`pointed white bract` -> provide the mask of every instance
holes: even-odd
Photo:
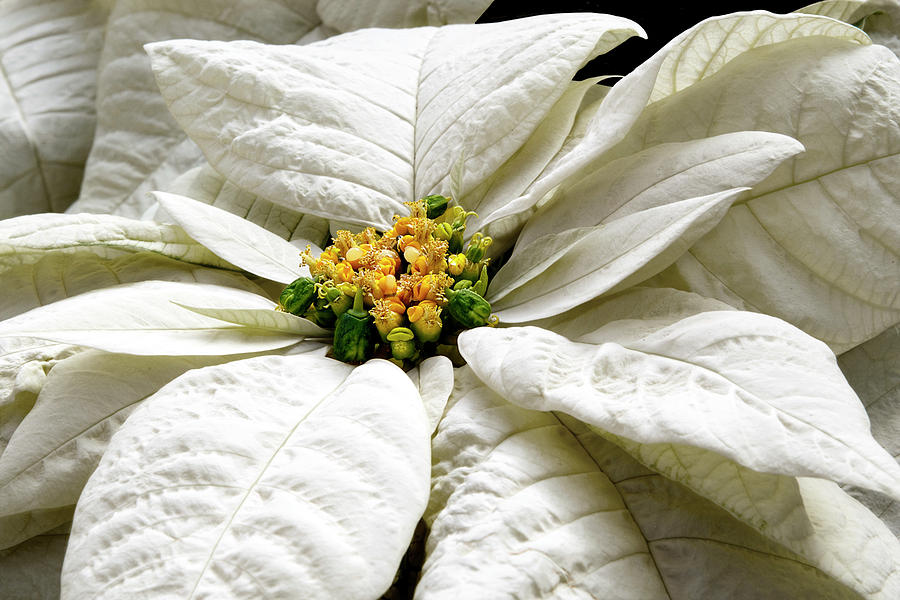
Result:
[[[193,357],[140,357],[88,351],[69,358],[54,366],[41,389],[36,404],[15,431],[5,452],[0,455],[0,548],[16,542],[24,530],[36,530],[36,524],[53,525],[41,515],[59,507],[74,506],[88,478],[97,466],[111,437],[138,404],[171,380],[188,370],[228,360],[220,357],[199,358]]]
[[[229,269],[230,264],[190,237],[178,226],[142,221],[110,215],[97,215],[85,214],[69,215],[41,214],[21,217],[0,222],[0,269],[13,265],[32,263],[44,257],[49,252],[75,252],[90,251],[102,257],[115,257],[127,253],[150,251],[186,262]]]
[[[274,311],[276,304],[260,295],[240,289],[211,284],[155,281],[146,281],[89,292],[41,307],[0,323],[0,338],[19,337],[35,337],[59,342],[82,345],[107,351],[141,355],[216,355],[246,353],[281,348],[300,342],[304,336],[291,329],[273,331],[273,321],[247,325],[237,325],[178,306],[183,305],[215,309],[262,309]]]
[[[531,217],[517,239],[517,252],[524,251],[528,244],[541,236],[573,228],[608,223],[640,211],[685,199],[694,198],[738,187],[751,187],[763,180],[785,160],[803,151],[803,146],[793,138],[761,131],[744,131],[677,143],[660,144],[584,172],[578,177],[571,178],[555,193],[553,201]]]
[[[512,215],[530,209],[571,178],[578,178],[610,160],[605,154],[624,138],[648,105],[712,76],[749,50],[770,46],[792,39],[828,37],[863,44],[870,42],[859,29],[833,20],[807,15],[776,15],[761,11],[737,13],[708,19],[678,36],[617,83],[580,128],[577,138],[563,150],[525,193],[494,213],[491,218]],[[757,98],[757,94],[750,94],[741,103],[742,107],[749,99]]]
[[[0,298],[0,318],[10,318],[32,309],[83,293],[122,284],[150,280],[216,284],[261,293],[261,289],[242,275],[234,271],[202,267],[150,252],[123,253],[117,257],[112,249],[113,257],[105,258],[90,251],[60,252],[46,252],[35,262],[9,267],[3,271],[2,277],[9,287],[9,291]]]
[[[302,249],[309,243],[313,250],[318,252],[329,233],[328,222],[320,217],[300,213],[272,203],[239,188],[206,164],[186,172],[163,191],[184,196],[208,204],[237,215],[291,242]],[[165,211],[151,209],[153,219],[167,222],[171,220]]]
[[[427,502],[430,464],[428,423],[417,391],[401,370],[384,361],[373,361],[356,368],[329,359],[307,356],[258,358],[195,371],[179,378],[142,404],[117,434],[80,500],[62,580],[62,598],[119,598],[139,593],[225,597],[377,598],[387,589]]]
[[[531,409],[563,411],[601,429],[641,443],[688,445],[714,451],[744,466],[763,472],[821,477],[874,489],[900,498],[900,466],[871,437],[867,415],[852,389],[847,384],[826,346],[776,318],[751,313],[724,311],[696,314],[637,338],[616,333],[614,323],[593,333],[586,342],[572,342],[555,333],[532,327],[504,329],[481,328],[460,334],[460,350],[479,377],[509,401]]]
[[[625,156],[654,145],[748,129],[763,129],[792,136],[804,145],[806,151],[781,165],[740,204],[734,207],[716,228],[658,280],[661,285],[682,288],[785,319],[841,352],[874,336],[900,319],[900,272],[896,267],[896,256],[900,249],[900,176],[900,110],[892,99],[900,90],[900,59],[883,47],[826,37],[797,39],[746,52],[706,79],[648,107],[613,155]]]
[[[579,421],[563,415],[524,410],[509,403],[479,382],[461,374],[468,383],[458,386],[434,440],[434,474],[432,496],[426,518],[432,524],[417,599],[503,596],[538,598],[751,598],[766,597],[869,598],[887,600],[900,590],[900,543],[870,514],[828,481],[795,479],[794,510],[809,517],[808,527],[783,545],[754,531],[720,508],[669,479],[649,471]]]
[[[275,234],[244,219],[228,212],[189,198],[163,192],[155,192],[154,196],[165,211],[193,238],[225,260],[253,274],[287,285],[309,270],[301,269],[298,248]]]
[[[733,202],[746,189],[735,189],[647,209],[604,224],[565,230],[557,234],[548,234],[534,241],[511,258],[497,273],[491,284],[487,298],[502,321],[516,323],[544,318],[561,313],[598,296],[627,288],[657,273],[669,265],[693,243],[712,229],[724,215]]]
[[[170,42],[148,46],[162,93],[182,127],[200,145],[212,165],[244,189],[294,210],[386,228],[394,214],[403,213],[402,202],[447,190],[452,169],[462,155],[465,167],[462,195],[482,183],[523,144],[564,91],[565,85],[585,61],[641,31],[629,20],[600,15],[557,15],[498,24],[398,31],[368,30],[304,47],[269,47],[247,43]]]

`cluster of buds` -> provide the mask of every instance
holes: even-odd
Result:
[[[313,257],[309,248],[300,256],[312,275],[292,282],[281,294],[279,309],[307,318],[326,328],[334,327],[333,357],[348,363],[359,363],[374,357],[384,357],[406,368],[431,354],[452,351],[456,334],[463,329],[497,324],[484,297],[488,284],[486,250],[492,239],[476,233],[463,248],[466,220],[475,214],[456,206],[449,208],[449,197],[433,195],[408,204],[409,216],[395,216],[393,228],[381,234],[370,227],[356,234],[344,230],[338,231],[332,242],[318,257]]]

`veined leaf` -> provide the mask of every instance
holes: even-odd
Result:
[[[694,198],[738,187],[751,187],[763,180],[785,160],[803,151],[802,145],[790,137],[759,131],[744,131],[677,143],[661,144],[608,163],[594,170],[586,171],[581,178],[571,178],[555,193],[552,201],[530,219],[516,241],[520,251],[539,237],[569,229],[607,223],[637,212],[690,198]]]
[[[563,312],[602,294],[617,291],[635,284],[657,273],[673,262],[693,243],[713,228],[743,189],[736,189],[643,210],[605,224],[568,230],[539,238],[513,256],[497,273],[492,282],[487,298],[502,321],[515,323],[548,317]]]
[[[608,159],[628,155],[654,144],[681,141],[747,129],[763,129],[792,136],[805,145],[806,152],[784,163],[754,189],[745,201],[733,207],[719,225],[656,281],[666,287],[678,287],[783,318],[823,341],[839,352],[871,338],[900,320],[900,274],[895,259],[900,250],[900,111],[893,99],[900,91],[900,59],[883,47],[821,37],[793,40],[743,53],[714,75],[648,107],[623,142],[608,155]]]
[[[68,215],[43,214],[19,217],[0,222],[0,269],[19,264],[26,264],[37,261],[49,251],[72,252],[89,250],[103,257],[114,257],[133,252],[150,251],[186,262],[223,268],[235,268],[190,237],[178,226],[148,222],[110,215],[92,215],[88,214]]]
[[[849,383],[859,395],[866,409],[872,424],[872,436],[900,463],[900,326],[894,326],[875,338],[840,356],[838,362]],[[872,510],[900,537],[900,501],[861,488],[848,488],[849,492]]]
[[[35,405],[15,431],[5,452],[0,457],[0,548],[16,543],[26,527],[31,534],[40,533],[34,528],[41,520],[32,516],[61,507],[74,506],[87,480],[96,467],[111,437],[138,404],[174,378],[191,369],[227,361],[232,357],[141,357],[87,351],[60,362],[53,367]]]
[[[0,339],[0,459],[10,439],[18,426],[32,408],[41,389],[46,380],[46,373],[56,362],[74,354],[78,349],[69,345],[27,338]]]
[[[811,515],[811,530],[789,548],[776,544],[683,487],[648,470],[573,418],[517,408],[478,384],[457,392],[434,440],[434,472],[432,496],[426,516],[432,527],[417,598],[484,597],[507,594],[517,597],[566,598],[593,597],[687,599],[710,597],[747,598],[769,597],[876,598],[887,600],[900,589],[899,543],[877,519],[827,481],[799,480],[803,495],[795,507],[801,513],[806,503]]]
[[[329,235],[328,222],[322,218],[297,212],[274,204],[255,195],[240,189],[206,164],[185,173],[173,182],[165,191],[185,196],[235,214],[291,242],[302,249],[308,244],[312,244],[314,252],[319,252],[323,243]],[[168,221],[165,217],[157,220]]]
[[[642,444],[603,431],[595,430],[626,450],[645,465],[712,501],[765,535],[782,543],[791,543],[810,534],[810,524],[802,508],[802,501],[796,479],[788,476],[754,471],[710,450],[672,443]],[[634,288],[601,301],[586,304],[561,315],[535,323],[577,341],[588,340],[614,339],[626,346],[633,340],[640,340],[695,314],[710,311],[732,310],[728,305],[686,292],[654,288]]]
[[[179,306],[195,313],[237,325],[280,333],[290,333],[305,337],[331,337],[334,333],[320,327],[309,320],[292,314],[268,308],[211,308],[192,306],[175,302]]]
[[[485,225],[495,221],[489,216],[501,209],[513,198],[520,196],[539,176],[550,162],[562,149],[569,137],[584,104],[589,103],[609,89],[598,84],[602,77],[569,83],[565,92],[543,118],[540,124],[523,146],[490,177],[464,195],[451,191],[451,196],[467,209],[477,213],[468,223],[471,232],[482,231]],[[451,186],[461,189],[464,176],[462,171],[458,186],[451,180]],[[459,158],[460,166],[464,165],[464,149]],[[493,237],[495,231],[487,230]],[[498,242],[507,246],[502,239]]]
[[[722,311],[694,315],[638,338],[618,339],[614,327],[597,329],[586,342],[572,342],[557,334],[534,327],[504,329],[478,328],[460,334],[459,349],[479,377],[509,401],[530,409],[563,411],[603,430],[645,444],[677,444],[709,449],[751,469],[784,475],[821,477],[871,488],[900,499],[900,466],[871,437],[868,418],[856,395],[843,378],[830,351],[824,345],[778,319],[753,313]]]
[[[761,11],[735,13],[708,19],[678,36],[616,84],[579,131],[575,143],[566,145],[544,172],[526,192],[486,219],[492,220],[529,210],[561,184],[571,178],[577,179],[611,159],[602,156],[624,138],[647,106],[716,74],[732,61],[755,48],[764,48],[792,39],[829,37],[859,44],[869,44],[869,38],[855,27],[829,19],[808,15],[776,15]],[[744,126],[745,130],[766,128]],[[696,137],[708,137],[711,132]],[[747,104],[744,98],[740,105]]]
[[[94,105],[97,79],[96,69],[103,40],[103,27],[107,13],[98,3],[90,0],[7,0],[0,7],[0,137],[3,141],[0,151],[0,219],[26,214],[65,210],[77,197],[85,162],[93,137],[96,118]]]
[[[565,85],[583,63],[640,31],[631,21],[603,15],[552,15],[497,24],[397,31],[367,30],[303,47],[276,47],[247,43],[173,42],[148,45],[160,88],[178,122],[201,147],[211,164],[241,187],[271,201],[305,213],[385,227],[403,210],[402,201],[445,190],[463,148],[465,172],[463,195],[495,172],[528,138],[565,90]]]
[[[170,116],[156,86],[143,45],[153,41],[182,38],[203,39],[253,39],[278,44],[293,44],[319,23],[314,1],[261,0],[250,9],[226,0],[181,3],[170,0],[117,0],[107,23],[97,85],[97,103],[98,119],[95,139],[89,155],[80,197],[69,211],[115,214],[138,218],[153,201],[146,196],[147,191],[160,189],[179,174],[203,163],[203,157],[196,145],[189,141]]]
[[[9,290],[0,301],[0,319],[10,318],[33,308],[45,305],[86,292],[126,283],[151,280],[210,283],[261,293],[261,288],[237,272],[204,267],[176,260],[150,252],[137,252],[120,255],[114,258],[105,258],[89,251],[59,252],[49,251],[29,258],[41,257],[36,262],[9,267],[1,274]]]
[[[303,337],[297,334],[236,325],[179,307],[176,303],[215,309],[275,309],[275,303],[254,293],[219,285],[177,282],[146,281],[88,292],[38,308],[0,323],[0,337],[32,337],[87,346],[112,352],[143,355],[216,355],[246,353],[285,347],[301,341]]]
[[[118,598],[138,593],[232,597],[376,598],[387,589],[427,501],[430,459],[428,425],[417,390],[401,370],[382,360],[355,368],[323,357],[260,357],[189,372],[143,403],[116,435],[81,497],[62,578],[63,598]]]
[[[191,237],[222,258],[253,274],[281,283],[288,284],[303,275],[304,271],[299,265],[300,261],[298,248],[289,242],[257,225],[229,212],[186,197],[162,192],[155,192],[154,196],[163,208]]]

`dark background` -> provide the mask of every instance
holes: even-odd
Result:
[[[542,3],[523,2],[519,0],[495,0],[477,22],[482,23],[494,22],[546,13],[573,12],[592,12],[613,14],[633,20],[644,28],[648,36],[647,40],[634,37],[591,62],[577,74],[576,79],[605,75],[625,75],[677,35],[708,17],[740,11],[753,10],[766,10],[778,13],[786,13],[811,4],[814,0],[795,2],[777,2],[762,0],[746,2],[722,2],[673,6],[668,3],[655,3],[656,8],[643,1],[629,0],[615,2],[592,0],[558,0]]]

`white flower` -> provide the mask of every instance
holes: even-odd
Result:
[[[431,529],[416,597],[736,597],[749,584],[772,595],[895,597],[900,586],[900,543],[884,524],[830,481],[867,487],[900,499],[900,466],[872,439],[865,410],[841,373],[829,348],[785,319],[841,350],[871,339],[898,321],[896,204],[899,61],[853,27],[821,17],[745,13],[710,20],[681,36],[610,90],[569,80],[584,62],[641,30],[627,20],[601,15],[554,15],[494,25],[355,32],[304,47],[182,40],[148,47],[169,110],[225,180],[295,224],[304,216],[385,228],[407,199],[449,191],[497,241],[491,250],[510,253],[487,294],[505,326],[461,333],[459,347],[469,365],[453,372],[445,359],[428,360],[408,375],[384,360],[353,367],[323,357],[327,344],[306,340],[323,332],[302,319],[273,311],[272,282],[286,284],[299,274],[294,230],[277,235],[218,208],[162,191],[155,196],[175,225],[87,215],[22,217],[2,223],[4,277],[41,283],[51,267],[65,276],[105,268],[125,284],[75,295],[5,320],[0,335],[96,347],[57,364],[0,459],[1,538],[10,544],[66,521],[68,504],[78,501],[62,582],[64,597],[294,597],[377,598],[388,588],[421,516]],[[709,296],[661,287],[634,287],[650,278]],[[863,234],[848,240],[849,222]]]

